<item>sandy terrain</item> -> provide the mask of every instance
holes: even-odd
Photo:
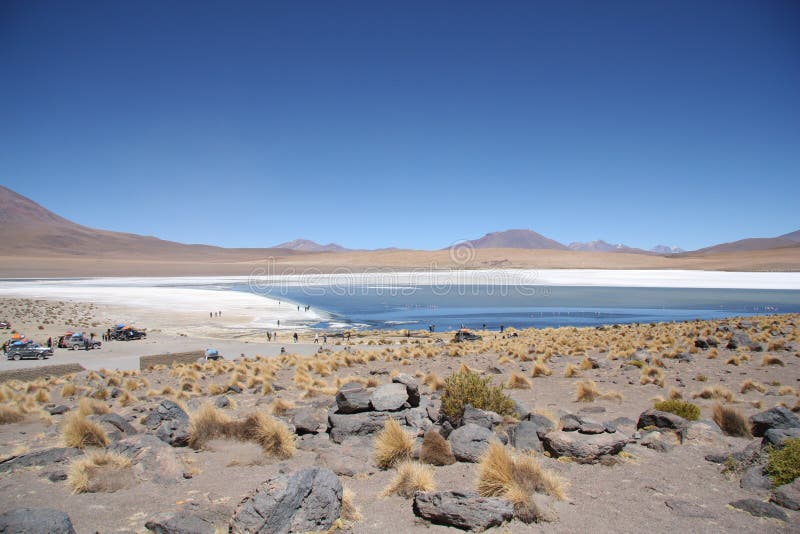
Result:
[[[295,274],[305,272],[360,272],[378,269],[397,271],[413,269],[482,269],[491,268],[576,269],[671,269],[786,272],[800,270],[800,246],[782,249],[706,254],[690,254],[666,257],[637,254],[515,249],[471,249],[463,253],[459,250],[427,251],[394,250],[388,251],[360,251],[266,256],[238,251],[234,257],[210,256],[199,259],[193,256],[173,257],[166,261],[151,259],[142,260],[138,257],[70,256],[64,255],[44,256],[22,251],[12,256],[0,256],[0,278],[102,276],[187,276],[236,275],[245,276],[266,270],[274,274]]]
[[[639,414],[653,405],[653,398],[682,397],[699,405],[701,421],[711,419],[714,400],[694,396],[714,385],[731,391],[727,404],[748,416],[780,404],[798,410],[800,339],[796,326],[800,316],[792,315],[737,320],[579,329],[571,328],[519,331],[517,336],[483,332],[484,340],[462,345],[436,341],[450,338],[444,333],[401,339],[394,333],[366,333],[346,352],[246,360],[134,372],[81,373],[70,378],[0,386],[6,406],[28,411],[21,422],[0,425],[0,450],[8,457],[62,445],[64,424],[84,395],[100,398],[99,402],[131,423],[137,432],[149,432],[142,419],[164,399],[176,399],[192,414],[206,401],[217,401],[229,384],[238,384],[243,392],[225,392],[232,404],[221,411],[236,420],[254,411],[270,413],[277,398],[295,404],[295,408],[273,416],[291,426],[300,408],[326,413],[340,384],[356,378],[370,387],[391,382],[392,373],[403,372],[416,376],[423,399],[437,409],[443,392],[436,383],[465,365],[498,384],[511,384],[515,373],[527,378],[506,392],[526,411],[536,411],[557,418],[569,412],[601,423],[625,416],[631,422],[619,424],[618,432],[632,437]],[[164,456],[174,455],[185,475],[170,481],[141,480],[136,467],[113,474],[119,487],[98,486],[93,493],[73,493],[71,479],[60,480],[65,463],[0,472],[0,512],[41,502],[68,512],[78,532],[146,532],[144,523],[160,514],[188,510],[208,518],[222,530],[240,501],[269,477],[327,463],[320,455],[345,461],[355,472],[338,478],[355,493],[354,501],[364,518],[341,525],[348,532],[455,532],[453,528],[429,524],[413,514],[410,498],[380,495],[395,475],[394,469],[380,470],[374,460],[374,434],[350,437],[340,445],[323,433],[294,436],[297,449],[289,459],[272,458],[254,443],[214,438],[198,448],[168,446]],[[664,452],[644,446],[645,439],[633,439],[620,455],[590,465],[537,453],[539,464],[564,478],[567,499],[551,502],[557,521],[528,525],[515,518],[496,532],[611,532],[647,530],[651,532],[786,532],[797,531],[799,513],[784,509],[788,520],[762,519],[732,508],[727,503],[743,498],[766,499],[770,491],[741,488],[744,466],[726,466],[706,461],[706,454],[739,451],[761,439],[726,436],[707,424],[693,425],[682,444],[668,429],[657,435],[668,445]],[[431,467],[437,490],[474,490],[478,465],[460,461],[450,466]],[[592,380],[607,397],[584,403],[574,400],[579,381]],[[89,323],[103,319],[104,306],[65,309]],[[724,349],[725,339],[744,334],[762,351]],[[162,336],[158,343],[187,350],[208,340]],[[268,348],[265,344],[231,342],[229,353],[257,354]],[[712,335],[721,342],[717,349],[697,349],[692,341]],[[72,410],[63,415],[42,415],[44,407],[63,404]],[[656,384],[641,379],[650,366],[662,375]],[[531,377],[538,359],[552,374]],[[77,387],[76,393],[62,394],[67,383]],[[593,357],[598,368],[581,365]],[[578,369],[572,377],[565,376],[570,365]],[[743,388],[745,380],[752,380],[757,387]],[[676,500],[685,508],[668,507]],[[117,387],[116,398],[106,396]]]

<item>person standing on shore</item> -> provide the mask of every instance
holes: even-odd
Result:
[[[52,337],[49,337],[47,341],[47,343],[48,349],[52,349]]]
[[[299,342],[298,341],[299,336],[298,335],[296,331],[293,335],[294,344],[295,343]]]
[[[315,333],[314,339],[314,343],[317,344],[319,343],[319,338],[318,334]]]
[[[271,342],[271,339],[272,337],[270,332],[267,332],[268,343],[269,342]]]

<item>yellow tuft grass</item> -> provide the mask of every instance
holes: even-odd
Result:
[[[595,381],[581,381],[576,384],[576,402],[592,402],[602,395]]]
[[[383,469],[387,469],[399,463],[410,459],[414,442],[413,437],[403,429],[396,420],[389,418],[384,423],[384,427],[377,435],[375,439],[375,457],[377,465]]]
[[[780,358],[773,356],[769,355],[765,355],[762,359],[762,365],[765,366],[775,365],[783,367],[784,363]]]
[[[62,440],[67,447],[83,448],[90,446],[104,447],[108,445],[109,441],[101,426],[94,422],[89,420],[79,412],[68,415],[65,420],[62,429]]]
[[[733,392],[721,385],[707,386],[702,390],[693,394],[692,398],[715,399],[720,399],[728,402],[732,402],[734,397]]]
[[[110,408],[105,403],[93,398],[88,397],[84,397],[79,400],[78,413],[84,416],[102,414],[110,413]]]
[[[477,491],[484,497],[500,497],[508,499],[513,503],[516,509],[528,507],[533,493],[544,493],[552,496],[560,500],[566,499],[566,483],[561,477],[550,471],[543,469],[533,456],[528,454],[519,455],[514,458],[502,444],[493,441],[481,458],[478,466]]]
[[[530,389],[532,385],[530,380],[524,376],[518,373],[512,373],[509,377],[508,383],[508,387],[512,389]]]
[[[532,377],[545,376],[551,376],[552,372],[548,366],[543,362],[537,360],[534,365],[531,373]]]
[[[361,521],[363,517],[360,510],[355,503],[355,493],[350,488],[345,486],[343,489],[340,517],[343,521],[357,522]]]
[[[438,466],[454,464],[456,460],[452,452],[449,442],[435,429],[430,429],[425,432],[419,455],[420,461],[424,463]]]
[[[127,477],[121,476],[121,471],[129,469],[131,465],[130,459],[123,455],[106,451],[98,451],[89,453],[72,461],[68,470],[67,481],[72,488],[73,493],[96,492],[112,492],[124,487]]]
[[[390,483],[384,490],[382,494],[384,496],[395,494],[407,498],[412,498],[417,491],[433,491],[436,487],[433,475],[433,469],[428,466],[412,461],[404,461],[397,466],[397,473]]]
[[[749,423],[746,417],[736,408],[715,403],[712,410],[713,419],[725,434],[738,437],[751,437],[751,432]]]
[[[565,377],[567,378],[576,377],[580,376],[579,367],[576,365],[572,364],[568,364],[565,369],[564,376]]]
[[[768,389],[764,384],[754,381],[749,378],[741,383],[740,392],[744,394],[752,390],[759,391],[757,392],[763,393]]]
[[[0,425],[21,422],[25,417],[21,410],[16,406],[8,404],[2,404],[0,407]]]

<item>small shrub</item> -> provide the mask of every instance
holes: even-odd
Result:
[[[71,383],[67,383],[62,387],[61,394],[62,398],[72,397],[76,394],[77,390],[76,386]]]
[[[655,403],[654,408],[660,411],[672,413],[691,421],[695,421],[699,419],[700,413],[700,408],[696,405],[690,402],[674,399],[657,402]]]
[[[481,377],[474,373],[467,370],[462,370],[445,378],[444,389],[441,399],[441,410],[455,424],[460,424],[465,405],[470,404],[476,408],[492,411],[502,416],[515,414],[515,407],[513,402],[503,391],[502,386],[492,386],[490,377]]]
[[[396,475],[389,485],[384,489],[383,494],[385,496],[396,494],[406,498],[412,498],[417,490],[425,492],[435,490],[435,484],[432,468],[416,462],[410,461],[405,461],[398,465]]]
[[[385,421],[383,430],[379,432],[375,439],[375,458],[378,466],[384,469],[389,468],[399,463],[410,459],[414,442],[413,438],[404,430],[396,420],[390,418]]]
[[[532,371],[532,377],[545,376],[551,376],[552,372],[547,365],[542,362],[538,361],[534,364]]]
[[[772,449],[768,450],[768,459],[765,471],[776,487],[787,484],[800,477],[800,437],[784,440],[782,449]]]
[[[564,373],[564,377],[569,378],[580,376],[580,371],[579,367],[573,364],[568,364],[565,369]]]
[[[725,434],[738,437],[751,437],[751,433],[750,426],[747,419],[740,411],[735,408],[716,403],[713,407],[713,419]]]
[[[456,460],[453,454],[449,443],[439,432],[434,429],[428,429],[425,433],[420,449],[419,457],[421,462],[438,466],[454,464]]]

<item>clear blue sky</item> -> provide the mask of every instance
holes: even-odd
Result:
[[[366,248],[389,246],[434,248],[506,228],[530,228],[562,242],[602,239],[646,248],[661,243],[693,248],[744,237],[779,235],[800,228],[800,5],[799,1],[459,2],[51,2],[3,0],[0,4],[0,182],[81,224],[183,241],[235,246],[266,246],[297,237]]]

